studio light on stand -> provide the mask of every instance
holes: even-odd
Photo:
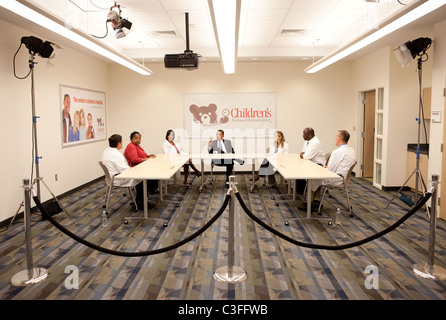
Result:
[[[416,175],[415,186],[415,194],[417,198],[419,193],[419,182],[422,189],[422,194],[425,195],[427,189],[420,170],[420,145],[421,121],[424,121],[424,117],[422,95],[422,63],[428,61],[428,56],[426,52],[431,46],[432,42],[430,38],[421,37],[412,41],[408,41],[394,48],[394,52],[397,59],[403,68],[409,65],[417,58],[417,63],[419,83],[419,110],[418,118],[416,118],[418,125],[418,134],[416,150],[416,167],[395,195],[385,207],[387,208],[397,195],[401,192],[413,175]],[[429,213],[428,208],[426,204],[427,212]],[[418,199],[414,201],[418,203]]]
[[[48,277],[48,273],[46,269],[42,268],[37,268],[33,266],[30,211],[31,205],[31,193],[34,193],[36,197],[40,200],[40,182],[43,182],[45,186],[63,211],[68,214],[63,208],[58,200],[48,187],[40,176],[39,165],[40,156],[38,151],[37,130],[37,119],[35,106],[34,77],[35,58],[36,54],[45,59],[50,59],[55,57],[58,46],[51,42],[42,40],[33,36],[22,37],[19,48],[14,56],[14,75],[19,79],[25,79],[31,74],[31,92],[32,120],[33,126],[32,130],[33,162],[31,179],[23,179],[24,199],[12,220],[11,224],[23,205],[24,207],[25,235],[26,252],[27,268],[15,274],[11,279],[11,283],[16,286],[24,286],[42,281]],[[18,77],[15,72],[15,58],[23,44],[29,50],[29,73],[24,77]],[[37,184],[37,194],[33,189],[33,184]],[[34,165],[36,177],[33,181],[34,171]]]

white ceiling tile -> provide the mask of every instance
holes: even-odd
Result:
[[[294,1],[292,0],[273,0],[275,1],[267,0],[253,0],[249,1],[246,1],[249,9],[272,9],[283,8],[288,9],[292,5]]]
[[[322,19],[329,11],[328,9],[326,10],[317,9],[311,8],[306,8],[302,9],[294,9],[290,10],[287,16],[287,20],[304,20],[302,19],[318,20]]]
[[[142,0],[120,0],[115,2],[121,5],[121,9],[133,12],[150,11],[161,11],[165,8],[163,8],[158,0],[140,1]],[[114,1],[101,0],[104,2],[104,1],[109,3],[109,7],[113,5]],[[98,0],[93,0],[94,3],[98,2],[99,4]]]
[[[248,15],[247,19],[250,20],[281,20],[285,18],[289,10],[285,9],[251,9],[248,11]]]
[[[262,48],[269,47],[269,45],[271,42],[271,40],[263,37],[244,37],[242,41],[241,39],[239,42],[239,45],[244,48]]]
[[[160,0],[161,5],[163,6],[165,10],[180,10],[184,11],[193,10],[206,10],[207,8],[207,0]]]
[[[273,41],[270,46],[272,48],[295,48],[303,39],[303,37],[275,37]]]
[[[306,9],[310,8],[315,9],[325,9],[333,7],[339,0],[297,0],[293,3],[292,8],[302,9]],[[361,0],[354,0],[357,1],[363,1]]]

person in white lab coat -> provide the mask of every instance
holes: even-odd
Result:
[[[317,164],[322,166],[325,165],[325,153],[323,150],[322,145],[320,141],[316,136],[313,128],[308,127],[303,130],[303,139],[305,140],[303,148],[301,153],[299,154],[302,159],[310,160]],[[296,181],[296,191],[301,194],[303,194],[305,189],[306,184],[306,180],[302,179]]]
[[[109,147],[105,149],[102,155],[102,162],[108,170],[111,177],[117,174],[127,171],[130,167],[125,156],[118,150],[122,150],[122,136],[118,134],[113,134],[109,139]],[[143,208],[143,184],[140,180],[128,179],[114,179],[114,185],[124,187],[130,186],[135,186],[136,190],[136,201],[139,208]],[[155,206],[149,202],[149,208],[153,208]]]
[[[331,171],[341,176],[345,179],[351,166],[356,162],[356,154],[353,148],[352,148],[347,144],[351,135],[345,130],[339,130],[336,135],[335,140],[335,144],[338,148],[332,152],[326,168]],[[342,179],[326,179],[324,180],[314,181],[312,186],[312,190],[315,191],[322,185],[328,185],[337,186],[342,185]]]
[[[305,141],[300,157],[303,159],[307,159],[312,161],[320,165],[325,165],[325,154],[323,150],[322,145],[320,141],[315,134],[314,129],[308,127],[303,130],[303,137]]]
[[[274,141],[272,145],[269,149],[269,154],[272,155],[276,154],[289,153],[289,147],[287,142],[285,142],[285,138],[282,131],[276,131],[274,134]],[[274,176],[276,169],[271,165],[267,159],[265,159],[259,169],[258,174],[255,175],[255,181],[259,180],[260,176],[268,176],[269,187],[274,187],[276,184],[275,176]]]
[[[165,136],[166,141],[163,142],[162,147],[165,154],[187,154],[183,150],[180,145],[175,142],[174,143],[175,137],[175,133],[173,130],[169,129],[166,134],[166,138]],[[184,174],[184,184],[188,186],[189,186],[188,181],[189,170],[189,166],[193,169],[197,176],[199,178],[202,174],[195,166],[192,161],[192,159],[188,159],[190,160],[183,166]]]

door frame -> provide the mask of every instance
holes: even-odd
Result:
[[[364,131],[364,110],[363,101],[365,97],[366,92],[375,91],[375,114],[376,112],[376,105],[378,97],[378,88],[371,88],[373,89],[363,90],[358,92],[358,105],[357,138],[357,160],[359,165],[354,173],[358,177],[363,177],[363,169],[361,165],[363,164],[364,140],[362,136],[362,132]],[[374,156],[373,165],[373,177],[375,174],[375,133],[374,134],[374,148],[373,152]],[[375,120],[375,127],[376,125],[376,118]]]

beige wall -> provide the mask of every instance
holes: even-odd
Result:
[[[155,73],[145,78],[117,66],[112,66],[110,75],[112,79],[108,99],[109,111],[108,115],[110,132],[115,132],[123,135],[126,145],[130,131],[143,131],[142,147],[149,153],[162,153],[161,145],[168,129],[183,129],[183,93],[246,92],[277,92],[277,129],[283,131],[290,148],[290,152],[300,152],[303,146],[302,131],[306,126],[312,126],[328,152],[334,148],[334,137],[338,129],[346,129],[351,131],[356,120],[352,112],[354,108],[351,97],[351,69],[349,63],[340,63],[319,73],[311,75],[303,72],[308,63],[277,62],[273,63],[261,62],[252,63],[239,61],[236,74],[232,75],[223,74],[220,63],[201,63],[198,70],[190,71],[175,69],[165,69],[162,64],[153,64],[149,66]],[[200,142],[202,147],[206,145],[208,136]],[[250,170],[250,166],[245,165],[241,170]]]
[[[61,194],[99,177],[101,173],[100,168],[97,163],[106,145],[105,141],[70,148],[62,149],[60,136],[59,83],[102,91],[107,91],[108,81],[108,65],[97,60],[73,51],[68,48],[63,48],[59,53],[54,62],[54,67],[48,67],[42,58],[36,58],[37,64],[34,71],[35,85],[36,113],[40,118],[37,123],[38,133],[37,133],[39,153],[42,158],[40,164],[40,175],[56,195]],[[19,80],[14,77],[12,65],[13,56],[19,46],[21,37],[35,34],[0,20],[0,29],[8,32],[0,32],[0,72],[1,108],[3,119],[0,129],[2,140],[2,155],[0,159],[0,166],[2,170],[2,182],[0,186],[0,222],[14,215],[23,199],[23,190],[20,186],[24,178],[29,178],[31,174],[32,156],[32,138],[31,79]],[[17,75],[24,76],[28,71],[28,51],[23,45],[16,61]],[[49,199],[49,193],[42,187],[42,201]],[[55,181],[54,175],[59,174],[59,181]]]

